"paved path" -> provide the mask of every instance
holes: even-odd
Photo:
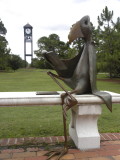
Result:
[[[29,138],[19,138],[1,139],[0,142],[0,160],[41,160],[45,160],[48,158],[44,154],[48,152],[41,144],[43,144],[43,142],[50,145],[54,143],[57,144],[61,142],[64,142],[64,137],[41,137],[35,138],[31,137]],[[101,145],[100,149],[94,149],[86,151],[81,151],[77,149],[74,148],[70,149],[69,150],[67,154],[60,159],[63,160],[120,160],[120,133],[103,133],[105,134],[101,134]],[[50,159],[53,160],[55,160],[56,157],[54,157]],[[14,145],[16,146],[12,147],[10,147]],[[24,144],[24,148],[23,146]]]

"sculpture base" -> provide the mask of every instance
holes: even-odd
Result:
[[[98,118],[101,113],[101,106],[99,105],[79,105],[81,106],[76,106],[72,108],[72,117],[71,122],[69,126],[69,132],[70,136],[74,142],[77,148],[81,150],[85,150],[92,149],[100,148],[100,136],[98,131],[97,122]]]

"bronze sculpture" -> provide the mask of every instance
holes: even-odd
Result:
[[[49,63],[51,64],[58,74],[58,76],[53,74],[54,73],[48,73],[50,74],[57,78],[58,78],[64,81],[69,87],[73,89],[73,91],[69,93],[84,94],[93,94],[98,96],[103,99],[109,110],[112,111],[112,106],[111,95],[105,92],[98,91],[96,85],[96,55],[94,47],[94,45],[92,42],[92,36],[91,25],[89,16],[85,16],[79,21],[75,23],[72,27],[70,32],[68,36],[69,40],[69,43],[73,42],[75,39],[80,38],[80,37],[84,39],[85,43],[81,51],[78,55],[71,59],[67,60],[60,60],[56,54],[52,52],[50,52],[44,53],[44,56]]]
[[[52,151],[49,153],[52,153],[49,157],[48,159],[55,155],[59,155],[58,159],[67,152],[68,148],[67,149],[67,144],[66,123],[66,111],[72,107],[77,104],[77,100],[70,94],[76,93],[74,94],[93,94],[100,97],[105,103],[110,111],[112,111],[112,104],[111,95],[105,92],[98,91],[96,85],[96,55],[94,47],[94,45],[92,42],[92,36],[91,25],[89,16],[85,16],[79,21],[75,23],[72,27],[70,32],[68,36],[69,42],[70,43],[74,41],[75,39],[79,38],[83,38],[85,42],[85,43],[81,51],[78,55],[71,59],[65,60],[60,60],[56,54],[52,52],[44,52],[44,54],[43,54],[45,58],[52,66],[56,71],[59,75],[52,74],[54,73],[48,72],[48,73],[55,81],[66,93],[61,95],[62,101],[63,116],[64,128],[64,132],[65,142],[64,149],[61,151],[55,151],[57,152]],[[62,86],[56,79],[56,78],[60,79],[66,83],[71,89],[74,89],[70,92],[66,91]],[[66,103],[64,100],[66,97],[68,100]]]

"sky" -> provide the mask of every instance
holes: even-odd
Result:
[[[33,28],[33,50],[37,50],[38,49],[37,44],[38,39],[44,36],[49,36],[49,35],[54,33],[58,35],[59,36],[61,41],[67,42],[68,40],[68,35],[72,24],[81,19],[83,16],[88,15],[90,16],[90,19],[94,26],[97,26],[97,18],[101,13],[103,9],[104,9],[106,5],[110,11],[114,10],[114,21],[116,21],[117,17],[120,17],[120,0],[0,0],[0,18],[4,24],[7,30],[6,38],[9,44],[9,48],[11,49],[11,53],[18,55],[23,59],[24,59],[24,33],[23,26],[27,24],[28,22]],[[31,57],[27,57],[27,61],[29,62]]]

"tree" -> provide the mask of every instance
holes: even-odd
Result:
[[[73,50],[74,48],[74,53],[75,51],[74,56],[76,53],[80,53],[82,49],[82,48],[84,45],[84,39],[82,38],[77,38],[77,39],[73,41],[72,48]],[[92,41],[94,44],[94,45],[98,44],[98,35],[97,37],[98,33],[98,30],[96,29],[95,28],[91,22],[92,37]]]
[[[23,63],[24,63],[22,59],[21,60],[20,56],[12,54],[9,56],[9,65],[14,71],[18,69],[23,67]]]
[[[60,41],[60,39],[58,35],[56,34],[51,34],[47,37],[44,37],[46,36],[40,38],[37,43],[38,44],[39,50],[34,53],[39,57],[40,56],[41,58],[41,54],[43,50],[45,50],[49,52],[50,51],[52,51],[57,54],[61,57],[63,58],[66,57],[66,50],[68,49],[68,45],[62,41]]]
[[[6,68],[7,66],[8,68],[8,59],[10,51],[11,50],[7,48],[8,43],[5,37],[5,36],[7,32],[7,31],[2,21],[1,20],[0,18],[0,70],[5,70]]]
[[[97,56],[98,62],[100,67],[108,72],[109,72],[110,78],[116,77],[120,76],[120,71],[118,68],[119,62],[119,54],[120,50],[117,49],[116,43],[119,44],[120,44],[120,40],[118,32],[119,31],[115,28],[119,28],[119,17],[117,23],[115,24],[112,19],[113,19],[113,11],[109,11],[107,5],[103,10],[100,16],[98,16],[98,25],[99,23],[98,30],[99,34],[98,35],[99,40],[99,44]],[[118,70],[119,70],[119,72],[117,71]]]
[[[47,63],[43,57],[41,59],[35,58],[32,59],[31,67],[35,68],[48,69],[52,69],[52,67]]]
[[[0,34],[4,35],[8,32],[7,31],[2,21],[1,20],[0,18]]]
[[[43,51],[45,50],[49,52],[50,51],[52,51],[58,55],[59,57],[64,59],[68,57],[68,53],[67,50],[69,49],[69,45],[66,43],[62,41],[60,41],[60,39],[58,35],[56,34],[51,34],[47,37],[44,37],[46,36],[40,38],[37,43],[38,45],[38,47],[39,49],[35,51],[36,56],[38,57],[40,66],[42,66],[42,69],[44,65],[44,68],[51,68],[49,64],[47,63],[42,54]],[[38,65],[38,62],[37,63]]]
[[[83,40],[81,39],[83,38],[77,38],[77,39],[73,41],[72,48],[74,48],[76,51],[77,52],[79,53],[81,50],[84,44]]]

